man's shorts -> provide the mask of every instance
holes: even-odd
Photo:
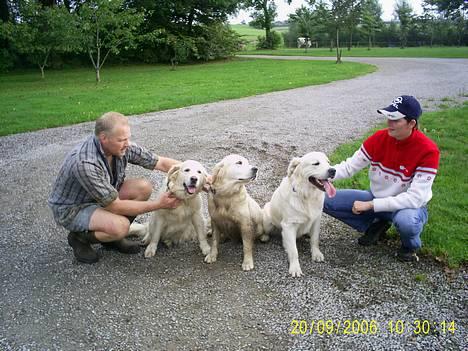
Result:
[[[72,221],[68,224],[63,226],[68,230],[75,232],[88,231],[91,217],[95,210],[102,207],[94,204],[90,204],[90,205],[80,209]]]

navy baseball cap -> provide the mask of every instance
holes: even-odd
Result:
[[[422,112],[421,106],[417,100],[413,96],[403,95],[402,96],[396,97],[389,106],[379,110],[377,112],[384,115],[391,120],[398,120],[405,117],[417,120],[421,116]]]

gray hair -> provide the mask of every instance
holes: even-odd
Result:
[[[128,125],[128,118],[122,114],[117,112],[107,112],[97,119],[95,125],[95,135],[98,136],[102,133],[108,134],[112,134],[114,128],[117,124],[121,124]]]

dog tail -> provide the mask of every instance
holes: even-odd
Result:
[[[135,222],[130,225],[129,231],[129,235],[134,235],[138,237],[145,243],[149,239],[148,222],[144,224],[137,223]]]

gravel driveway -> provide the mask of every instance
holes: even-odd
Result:
[[[297,242],[304,278],[295,279],[288,277],[287,258],[277,237],[266,244],[257,243],[254,255],[256,266],[253,272],[241,271],[242,252],[240,243],[228,242],[221,245],[218,263],[206,265],[195,242],[172,248],[161,247],[153,259],[144,259],[143,255],[128,256],[101,249],[102,259],[95,265],[77,264],[67,243],[65,230],[55,225],[45,203],[52,183],[66,152],[93,131],[93,123],[58,128],[0,138],[0,174],[1,178],[0,247],[0,350],[287,350],[462,350],[467,348],[467,275],[465,271],[449,272],[424,256],[419,264],[401,264],[392,256],[397,243],[380,244],[372,249],[357,246],[358,233],[326,216],[322,225],[321,248],[327,262],[311,263],[308,241]],[[402,94],[414,94],[428,111],[447,96],[457,100],[468,91],[468,59],[376,59],[364,58],[354,60],[378,65],[378,72],[363,77],[328,84],[131,117],[133,140],[163,155],[180,159],[197,159],[210,168],[225,155],[235,152],[244,155],[260,168],[259,180],[249,186],[250,193],[263,206],[280,182],[292,157],[314,150],[329,153],[339,144],[361,135],[381,119],[375,110],[388,105],[393,97]],[[162,175],[130,166],[128,176],[146,176],[159,185]],[[427,334],[417,335],[414,331],[418,320],[431,327]],[[334,323],[333,330],[322,327],[327,319]],[[457,329],[453,333],[447,330],[453,320]],[[294,329],[306,335],[290,335]]]

